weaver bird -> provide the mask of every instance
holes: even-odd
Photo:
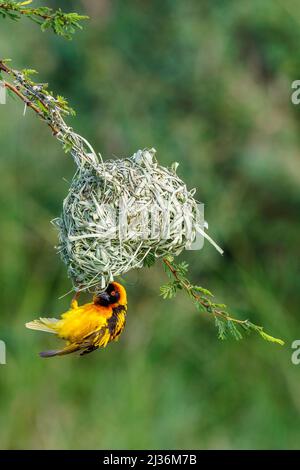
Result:
[[[51,318],[42,318],[26,323],[27,328],[56,334],[60,338],[67,341],[66,345],[63,349],[46,351],[40,353],[40,357],[50,357],[68,354],[77,351],[81,351],[80,356],[89,353],[99,348],[104,348],[109,342],[118,340],[120,334],[124,328],[126,319],[127,307],[127,298],[125,288],[117,282],[111,282],[104,292],[94,296],[93,302],[79,306],[77,300],[73,299],[70,309],[61,315],[61,319]]]

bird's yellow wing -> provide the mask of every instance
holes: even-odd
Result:
[[[87,305],[70,310],[64,314],[62,316],[57,325],[57,333],[60,338],[65,339],[71,343],[81,343],[89,336],[100,330],[107,325],[106,310],[104,313],[92,304],[85,304]]]

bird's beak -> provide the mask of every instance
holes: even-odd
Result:
[[[98,297],[105,302],[109,302],[110,298],[109,294],[107,292],[104,292],[100,293]]]
[[[105,306],[109,305],[110,301],[110,297],[108,293],[106,292],[102,292],[95,297],[94,302],[96,304],[100,305]]]

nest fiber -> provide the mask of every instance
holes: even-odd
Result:
[[[104,289],[110,281],[134,268],[143,267],[168,254],[178,255],[184,248],[190,246],[200,229],[198,205],[194,197],[195,190],[189,191],[184,183],[176,174],[176,163],[169,169],[158,164],[155,155],[155,149],[139,151],[129,158],[97,162],[92,165],[86,164],[80,166],[72,181],[68,195],[64,201],[61,218],[54,220],[59,229],[59,251],[68,268],[68,272],[76,290],[91,290],[98,291]]]

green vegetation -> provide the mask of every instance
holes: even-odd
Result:
[[[51,8],[45,7],[32,8],[27,5],[32,5],[32,0],[28,0],[22,2],[8,1],[0,2],[0,17],[4,18],[8,18],[16,21],[21,19],[22,16],[26,17],[40,25],[42,31],[49,29],[53,30],[54,33],[70,40],[77,29],[82,29],[80,22],[81,21],[89,18],[87,16],[79,15],[76,13],[64,13],[60,8],[55,11]]]
[[[291,82],[299,78],[299,16],[292,2],[189,1],[117,2],[88,0],[67,2],[46,2],[53,8],[71,9],[93,18],[89,24],[71,43],[48,33],[42,35],[36,25],[26,20],[18,22],[1,21],[0,38],[2,57],[12,57],[15,65],[40,70],[40,80],[69,99],[79,116],[70,118],[70,124],[90,140],[103,157],[130,155],[140,148],[155,146],[162,164],[180,161],[181,176],[198,190],[198,198],[205,203],[205,217],[210,225],[210,233],[226,251],[222,258],[208,243],[201,252],[185,252],[180,261],[187,260],[193,283],[207,286],[241,318],[249,318],[286,341],[287,348],[280,348],[252,337],[241,342],[217,340],[212,322],[202,320],[181,291],[174,299],[163,301],[157,294],[166,277],[160,265],[133,273],[124,279],[130,298],[128,324],[120,342],[86,358],[63,358],[42,361],[37,355],[38,351],[54,346],[55,339],[25,331],[24,322],[37,315],[54,316],[67,308],[71,296],[58,299],[71,288],[64,267],[55,253],[56,233],[48,221],[60,214],[61,202],[66,193],[75,168],[71,158],[63,153],[45,125],[28,112],[25,120],[17,100],[0,107],[1,182],[0,235],[2,249],[0,269],[2,278],[0,336],[7,344],[7,366],[0,366],[0,416],[7,425],[0,430],[0,447],[5,448],[299,448],[299,426],[296,418],[299,412],[299,368],[291,363],[289,344],[299,337],[298,307],[300,299],[298,257],[299,223],[299,108],[290,103]]]
[[[171,281],[165,284],[160,287],[161,294],[164,299],[173,299],[179,290],[184,290],[200,312],[204,312],[214,319],[219,333],[219,339],[223,340],[232,335],[237,340],[243,339],[243,333],[257,332],[264,340],[283,345],[284,343],[282,340],[275,338],[266,333],[262,327],[254,324],[248,320],[242,320],[234,318],[227,312],[225,304],[216,303],[212,301],[213,295],[210,291],[199,286],[191,284],[188,278],[188,270],[189,266],[186,262],[176,263],[172,256],[166,256],[164,260],[166,271]]]

